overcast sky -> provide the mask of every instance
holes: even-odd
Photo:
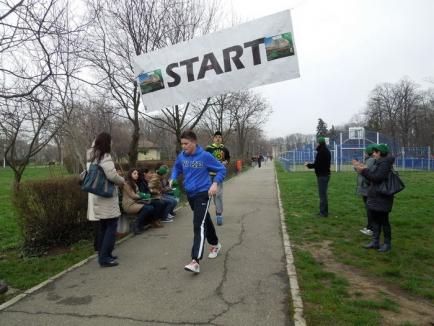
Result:
[[[285,136],[292,133],[315,133],[318,118],[322,118],[328,125],[342,125],[364,109],[370,92],[378,83],[389,82],[395,83],[405,76],[419,84],[424,88],[434,87],[434,0],[271,0],[263,1],[241,0],[221,0],[223,5],[230,11],[232,9],[242,21],[248,21],[287,9],[291,9],[294,38],[300,69],[300,78],[256,88],[255,90],[263,94],[269,101],[274,111],[264,129],[268,137]]]

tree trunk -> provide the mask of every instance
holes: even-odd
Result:
[[[133,130],[129,153],[129,163],[130,167],[135,167],[138,159],[138,146],[140,134],[140,128],[138,120],[137,120],[133,122]]]

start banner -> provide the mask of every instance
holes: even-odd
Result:
[[[266,84],[278,82],[299,77],[299,69],[292,27],[290,10],[281,12],[198,38],[135,57],[133,61],[134,70],[140,89],[144,105],[147,111],[159,110],[165,107],[250,88]]]

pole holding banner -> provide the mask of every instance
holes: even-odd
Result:
[[[134,71],[138,82],[143,101],[148,112],[209,97],[300,77],[290,11],[286,10],[278,13],[195,39],[177,44],[149,53],[137,56],[133,60]]]

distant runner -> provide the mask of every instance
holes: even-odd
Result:
[[[229,150],[223,145],[222,140],[222,133],[219,131],[215,131],[213,139],[213,144],[207,146],[206,151],[209,152],[226,167],[230,160]],[[216,210],[216,221],[218,225],[223,225],[223,182],[218,185],[218,189],[217,193],[214,197],[214,202]],[[210,172],[212,179],[217,174],[214,172]]]

